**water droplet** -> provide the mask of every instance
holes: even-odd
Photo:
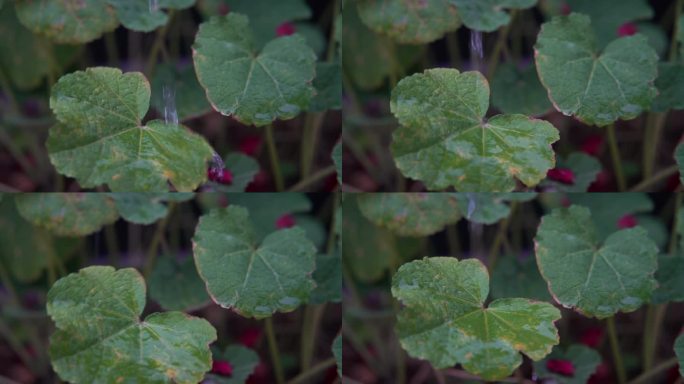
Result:
[[[148,5],[149,3],[149,11],[150,13],[154,13],[158,11],[159,9],[159,5],[158,0],[149,0]]]
[[[474,70],[481,71],[483,55],[483,51],[482,32],[473,30],[470,30],[470,54],[472,65]]]
[[[288,306],[295,306],[299,305],[300,301],[299,299],[292,297],[285,297],[279,300],[279,302],[280,304]]]
[[[164,119],[167,124],[171,124],[178,125],[178,118],[177,111],[175,103],[175,88],[170,85],[163,85],[162,88],[164,108]]]
[[[469,220],[472,216],[477,207],[476,199],[473,193],[466,193],[466,196],[468,200],[467,217]]]

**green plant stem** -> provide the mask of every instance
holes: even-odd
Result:
[[[0,89],[2,89],[4,95],[8,98],[10,105],[11,110],[15,112],[19,112],[19,106],[16,97],[12,88],[7,78],[2,70],[0,70]]]
[[[119,263],[119,257],[120,253],[118,245],[118,241],[116,235],[113,224],[111,225],[107,225],[104,230],[105,238],[108,255],[110,262],[113,266],[118,267]]]
[[[606,128],[607,140],[609,144],[610,152],[617,181],[619,191],[623,192],[626,188],[626,184],[625,180],[618,146],[615,132],[615,128],[614,124],[611,124]]]
[[[643,177],[645,180],[651,178],[653,175],[653,171],[655,166],[659,143],[662,130],[668,113],[656,113],[652,112],[647,115],[644,138],[643,157]]]
[[[340,0],[335,0],[333,5],[333,9],[331,19],[328,45],[326,55],[326,60],[329,62],[333,62],[335,55],[335,36],[336,24],[338,20],[337,16],[341,9]]]
[[[266,138],[267,144],[273,175],[275,181],[276,189],[279,193],[284,190],[284,183],[280,167],[279,157],[275,143],[273,129],[273,125],[269,124],[266,128]]]
[[[7,291],[8,291],[11,303],[18,306],[20,305],[19,297],[9,274],[2,263],[0,261],[0,281]]]
[[[289,192],[302,191],[313,184],[336,172],[335,166],[329,166],[316,172],[304,179],[299,181],[299,182],[288,189]]]
[[[104,34],[105,46],[108,60],[113,66],[118,67],[119,65],[119,59],[118,48],[116,40],[115,31]]]
[[[647,371],[651,370],[656,359],[656,349],[660,335],[660,331],[667,308],[667,303],[663,304],[657,305],[652,304],[648,306],[645,323],[643,342],[643,370]]]
[[[678,360],[676,356],[661,363],[632,380],[627,384],[636,384],[649,383],[653,382],[653,378],[658,375],[677,365]]]
[[[145,69],[145,73],[149,79],[151,78],[156,65],[159,53],[161,50],[165,40],[166,33],[173,21],[175,14],[174,10],[170,9],[168,12],[168,21],[157,33],[155,40],[151,49],[149,57]]]
[[[497,232],[495,236],[494,241],[489,253],[488,260],[488,268],[491,273],[495,265],[498,258],[499,252],[501,245],[504,241],[508,231],[509,224],[516,210],[517,206],[517,201],[512,201],[510,207],[510,212],[508,216],[499,224]]]
[[[160,221],[155,230],[154,234],[147,252],[146,262],[144,266],[143,273],[144,277],[148,278],[154,266],[158,252],[158,249],[165,232],[167,225],[175,207],[175,203],[170,202],[168,206],[168,212],[166,216]]]
[[[300,169],[302,179],[304,179],[310,175],[316,150],[317,140],[320,128],[325,116],[325,111],[321,112],[311,112],[306,114],[301,146]]]
[[[330,358],[317,364],[306,371],[303,372],[288,382],[287,384],[298,384],[312,382],[311,380],[317,375],[323,372],[328,368],[336,364],[335,358]]]
[[[24,172],[30,178],[35,182],[39,181],[37,176],[34,171],[35,167],[31,165],[27,158],[17,146],[14,140],[9,136],[5,130],[5,127],[0,127],[0,143],[7,148],[13,159],[14,159]]]
[[[276,378],[278,384],[284,384],[285,382],[284,375],[281,363],[280,356],[276,339],[273,326],[273,322],[272,317],[266,318],[264,323],[267,336],[270,353],[274,371]]]
[[[606,322],[608,330],[611,348],[614,361],[615,368],[618,378],[618,382],[621,384],[626,384],[626,373],[623,362],[617,335],[614,316],[610,316]]]
[[[675,10],[673,14],[673,33],[671,39],[671,43],[668,58],[670,62],[674,62],[677,57],[677,48],[678,44],[677,37],[679,33],[679,29],[680,27],[678,21],[679,17],[682,13],[684,6],[684,0],[677,0],[675,7]]]
[[[629,189],[630,192],[647,191],[651,186],[668,178],[674,174],[676,174],[679,170],[677,165],[673,165],[660,171],[652,176],[650,179],[644,180],[638,184]]]
[[[304,319],[302,323],[302,329],[300,343],[301,347],[300,352],[300,368],[303,373],[310,368],[313,356],[315,345],[316,337],[321,319],[325,309],[325,304],[321,304],[319,305],[307,305],[304,310]]]
[[[487,78],[491,81],[496,71],[500,58],[501,52],[507,41],[509,32],[515,20],[517,14],[517,10],[513,9],[510,13],[510,20],[508,24],[502,29],[498,35],[492,54],[490,58],[490,66],[487,73]]]

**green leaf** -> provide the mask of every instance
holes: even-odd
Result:
[[[584,15],[574,13],[568,16],[555,17],[549,22],[544,23],[535,45],[535,61],[541,82],[549,92],[549,96],[556,109],[566,115],[573,115],[589,125],[605,126],[619,119],[629,120],[636,117],[649,108],[657,92],[654,83],[657,73],[657,55],[644,36],[639,34],[614,40],[601,52],[598,48],[596,37],[592,31],[590,18]]]
[[[509,216],[510,212],[510,206],[506,203],[515,201],[522,202],[531,200],[536,197],[536,193],[457,193],[452,195],[454,195],[465,218],[470,221],[482,224],[493,224]]]
[[[548,292],[547,284],[543,279],[538,271],[536,263],[533,257],[527,257],[523,259],[515,256],[507,256],[499,258],[492,272],[491,294],[493,298],[525,297],[541,301],[552,301],[551,297]]]
[[[557,168],[566,169],[570,169],[575,176],[574,183],[570,185],[553,180],[547,179],[542,182],[542,186],[551,188],[556,191],[573,193],[578,192],[586,192],[591,184],[595,181],[602,168],[600,161],[596,158],[582,152],[573,152],[566,158],[562,158],[558,160]]]
[[[221,376],[212,374],[207,375],[207,378],[210,378],[212,383],[225,384],[244,384],[248,378],[254,371],[260,360],[258,355],[254,350],[238,345],[228,345],[223,353],[215,352],[213,360],[228,361],[232,368],[232,373],[230,377]]]
[[[343,9],[342,44],[342,59],[345,75],[349,76],[355,85],[364,90],[378,89],[389,76],[398,73],[405,73],[407,69],[424,57],[424,47],[415,45],[400,45],[396,44],[386,37],[376,34],[367,27],[359,17],[356,7],[351,4],[346,4]]]
[[[680,254],[678,255],[672,255],[660,254],[658,260],[658,269],[655,275],[656,280],[658,281],[659,285],[653,293],[652,302],[656,304],[661,304],[669,302],[684,302],[684,256]]]
[[[20,21],[29,29],[58,43],[74,44],[87,43],[100,37],[106,32],[113,31],[119,24],[114,9],[105,2],[100,0],[80,0],[76,2],[72,0],[22,0],[15,2],[16,13]]]
[[[343,353],[342,344],[342,339],[341,334],[337,334],[339,335],[334,339],[332,347],[332,352],[336,360],[338,377],[339,376],[341,379],[342,375],[343,366],[342,359],[342,351]]]
[[[388,231],[377,227],[368,221],[359,210],[357,202],[357,197],[352,194],[346,194],[343,201],[342,230],[344,237],[344,244],[354,244],[354,246],[342,246],[343,258],[348,265],[355,277],[364,282],[371,282],[376,281],[383,277],[391,262],[400,256],[392,234]]]
[[[681,376],[684,376],[684,334],[680,334],[675,341],[674,346],[674,350],[676,355],[678,359],[679,367],[679,372]]]
[[[309,105],[309,111],[320,112],[327,110],[338,110],[342,108],[342,86],[341,67],[339,62],[330,63],[324,62],[318,62],[316,65],[316,77],[314,80],[313,85],[316,90],[316,94]]]
[[[252,221],[255,225],[256,237],[257,241],[260,241],[269,234],[277,230],[276,221],[285,214],[293,215],[310,212],[312,208],[312,204],[307,195],[300,193],[270,193],[248,194],[233,194],[229,195],[229,204],[242,206],[248,209]]]
[[[656,112],[664,112],[670,109],[674,109],[679,110],[684,109],[684,64],[674,63],[659,63],[658,70],[658,77],[654,83],[658,89],[659,94],[653,101],[652,110]]]
[[[428,360],[437,368],[445,368],[460,363],[465,370],[489,381],[501,379],[511,374],[522,362],[520,351],[536,361],[545,357],[559,340],[554,322],[561,318],[560,311],[550,304],[519,298],[493,300],[488,307],[483,306],[489,291],[489,278],[486,267],[477,259],[460,260],[446,257],[433,257],[408,263],[401,266],[392,280],[392,294],[405,305],[398,315],[397,331],[403,348],[412,356]]]
[[[259,52],[256,48],[247,17],[232,12],[224,17],[212,17],[210,21],[202,23],[193,45],[193,58],[198,79],[214,109],[225,115],[234,117],[242,123],[263,126],[269,124],[276,119],[292,119],[308,107],[311,99],[315,93],[312,83],[315,76],[315,54],[300,35],[285,36],[271,41]]]
[[[256,159],[238,152],[231,152],[224,159],[224,166],[232,173],[233,177],[232,184],[228,185],[218,184],[220,183],[210,182],[214,189],[221,192],[231,193],[238,192],[244,192],[249,184],[253,181],[254,177],[259,173],[259,164]]]
[[[392,152],[397,166],[405,176],[420,180],[431,190],[441,190],[451,186],[464,191],[511,191],[516,187],[515,177],[530,188],[540,182],[554,165],[555,160],[551,144],[560,138],[556,128],[546,121],[531,119],[523,115],[498,115],[485,120],[489,99],[489,89],[485,78],[477,71],[460,73],[455,69],[433,69],[402,79],[391,94],[391,110],[401,125],[393,134]]]
[[[528,66],[520,70],[517,65],[510,63],[504,63],[498,67],[491,85],[492,95],[492,104],[504,113],[517,113],[536,116],[541,115],[549,111],[552,107],[548,99],[547,92],[540,82],[534,66]]]
[[[449,0],[450,3],[456,6],[464,24],[469,28],[479,31],[492,32],[496,30],[500,27],[506,25],[510,22],[510,16],[504,9],[523,9],[533,7],[537,2],[537,0]]]
[[[411,0],[358,0],[357,4],[359,16],[370,29],[386,35],[400,43],[419,44],[428,43],[441,38],[446,33],[456,30],[461,24],[456,8],[443,0],[426,0],[418,4]]]
[[[315,246],[307,239],[304,231],[297,227],[280,230],[269,234],[259,243],[247,210],[241,207],[230,206],[223,209],[216,209],[201,217],[193,239],[193,251],[197,268],[213,300],[221,306],[233,309],[243,316],[248,317],[263,318],[271,316],[275,312],[289,312],[294,310],[302,303],[307,301],[310,293],[315,286],[311,276],[315,268]]]
[[[152,91],[151,104],[162,116],[168,107],[166,98],[175,98],[175,104],[178,117],[180,121],[186,120],[203,115],[212,110],[208,102],[204,90],[197,80],[193,67],[189,66],[178,70],[175,64],[163,63],[157,66],[152,81]]]
[[[651,19],[653,16],[653,11],[646,0],[622,0],[619,7],[615,7],[615,2],[611,0],[566,0],[567,4],[573,12],[581,13],[590,17],[592,21],[592,29],[597,38],[598,46],[602,48],[609,44],[612,40],[618,37],[618,29],[623,23],[639,20]]]
[[[197,273],[193,258],[186,258],[180,261],[174,256],[161,257],[158,261],[157,260],[149,278],[150,297],[161,305],[164,309],[169,310],[189,311],[200,308],[210,302],[204,283]]]
[[[53,367],[62,380],[74,383],[90,383],[105,380],[112,382],[118,381],[157,383],[197,383],[211,367],[211,355],[209,344],[216,340],[216,331],[207,321],[178,312],[153,313],[144,320],[139,319],[145,305],[145,285],[143,277],[133,268],[117,270],[107,266],[96,266],[83,269],[57,281],[48,293],[47,312],[55,323],[57,329],[51,338],[49,352]]]
[[[337,181],[340,186],[343,184],[343,159],[342,142],[341,138],[333,148],[332,156],[331,156],[334,164],[336,168],[337,177]]]
[[[572,194],[568,195],[569,200],[574,204],[585,206],[591,210],[591,218],[596,228],[599,241],[603,241],[614,232],[619,229],[618,222],[622,217],[629,214],[632,215],[651,212],[653,209],[653,202],[647,194],[643,193],[618,193]]]
[[[305,0],[271,1],[273,0],[224,0],[221,2],[228,6],[231,13],[235,12],[245,15],[249,18],[254,35],[254,40],[256,48],[261,48],[271,40],[276,37],[276,30],[279,25],[285,22],[291,22],[310,19],[312,15],[311,11]]]
[[[657,268],[657,259],[658,249],[642,227],[636,227],[617,231],[608,237],[603,243],[599,242],[589,209],[574,205],[569,208],[556,209],[550,214],[543,217],[535,239],[537,262],[542,275],[549,285],[549,289],[557,302],[566,307],[575,309],[588,317],[606,318],[612,316],[619,311],[632,312],[648,301],[657,284],[653,276]]]
[[[195,0],[156,0],[157,8],[153,9],[151,4],[152,0],[106,0],[107,3],[115,8],[117,17],[126,28],[136,31],[146,32],[150,32],[161,26],[165,25],[168,21],[168,15],[161,9],[183,9],[191,7],[195,2]]]
[[[377,193],[373,194],[363,194],[358,197],[358,205],[364,216],[376,225],[386,228],[402,236],[414,236],[418,237],[427,236],[443,230],[446,226],[457,222],[461,216],[455,196],[448,194],[416,193]]]
[[[59,122],[50,129],[47,145],[51,161],[60,173],[77,179],[84,188],[94,187],[106,183],[112,191],[143,192],[159,192],[168,191],[170,182],[177,191],[192,191],[206,179],[206,165],[214,151],[203,138],[181,125],[168,124],[154,119],[143,126],[142,119],[149,109],[150,85],[141,73],[136,72],[123,74],[119,69],[99,67],[64,75],[52,89],[50,105]]]
[[[327,302],[341,302],[342,298],[341,292],[342,288],[341,258],[338,250],[332,254],[318,254],[316,257],[316,269],[312,277],[316,283],[316,287],[311,293],[309,300],[309,304],[321,304]]]
[[[194,198],[192,193],[157,194],[153,193],[113,193],[108,195],[115,201],[116,210],[127,221],[137,224],[149,225],[164,217],[168,214],[168,209],[166,203],[170,201],[186,201]]]
[[[565,351],[561,351],[559,347],[554,348],[551,354],[546,359],[534,363],[535,372],[539,377],[551,379],[554,383],[561,384],[585,384],[596,370],[602,360],[601,356],[596,350],[580,344],[572,344]],[[574,375],[568,376],[559,374],[549,371],[546,366],[547,361],[553,359],[567,360],[571,362],[574,368]]]
[[[15,201],[19,212],[26,220],[59,236],[84,236],[98,231],[104,226],[115,222],[119,216],[115,208],[114,203],[107,195],[96,193],[30,193],[16,196]]]

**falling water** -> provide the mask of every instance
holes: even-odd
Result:
[[[480,257],[483,253],[483,225],[474,221],[468,220],[469,232],[470,252],[473,257]],[[466,218],[470,219],[474,213],[478,209],[477,202],[477,196],[473,193],[466,193],[468,204]]]
[[[209,172],[213,172],[217,174],[222,171],[225,167],[225,165],[221,157],[218,153],[214,152],[211,159],[210,164]]]
[[[149,12],[152,13],[157,12],[159,9],[159,5],[158,0],[149,0]]]
[[[164,108],[164,119],[167,124],[171,124],[178,125],[178,118],[177,111],[175,103],[175,88],[170,85],[163,85],[162,89]]]
[[[470,56],[472,64],[473,69],[478,71],[482,71],[483,51],[482,32],[473,30],[470,30]]]

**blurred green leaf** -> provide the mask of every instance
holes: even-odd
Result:
[[[158,302],[164,309],[168,310],[191,311],[202,307],[210,302],[204,283],[199,276],[193,258],[187,258],[179,261],[175,256],[166,255],[157,260],[151,273],[149,279],[150,298]]]
[[[580,344],[573,344],[563,351],[560,347],[555,347],[551,354],[543,360],[534,363],[535,372],[539,377],[551,379],[558,384],[585,384],[596,370],[602,361],[601,355],[595,350]],[[548,360],[563,360],[571,362],[575,372],[571,376],[564,375],[550,371],[547,367]]]
[[[510,22],[510,15],[505,11],[509,9],[525,9],[534,6],[538,0],[449,0],[450,3],[456,6],[463,22],[468,28],[479,31],[492,32],[505,25]]]
[[[194,69],[191,65],[181,69],[177,69],[176,65],[171,63],[162,63],[156,67],[152,81],[152,92],[151,103],[154,108],[163,116],[168,105],[167,98],[171,98],[175,101],[175,105],[178,118],[181,121],[185,120],[205,114],[211,110],[211,107],[207,100],[205,92],[197,80]]]
[[[492,104],[504,113],[510,114],[517,113],[535,116],[541,115],[551,110],[552,106],[549,101],[546,90],[539,81],[536,70],[533,66],[528,66],[523,69],[519,69],[515,64],[509,63],[504,63],[499,66],[492,81],[491,87],[492,97]]]

